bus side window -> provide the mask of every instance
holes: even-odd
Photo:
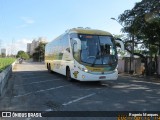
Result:
[[[63,42],[62,45],[63,43],[63,48],[67,49],[69,46],[68,34],[65,34],[63,38]]]

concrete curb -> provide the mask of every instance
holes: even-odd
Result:
[[[13,68],[16,62],[16,61],[13,63],[3,71],[0,73],[0,96],[4,95],[3,94],[4,89],[7,83],[9,78],[12,73]]]

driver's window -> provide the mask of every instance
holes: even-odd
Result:
[[[77,46],[77,42],[75,41],[74,40],[73,47],[73,53],[79,52],[78,51]]]
[[[110,55],[110,45],[104,44],[100,44],[101,52],[102,55]]]
[[[114,55],[115,53],[113,48],[113,44],[111,38],[112,37],[106,36],[100,36],[99,39],[100,37],[100,42],[101,54],[104,55]]]

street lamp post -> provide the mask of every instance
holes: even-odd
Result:
[[[130,56],[130,68],[129,73],[132,74],[133,74],[134,71],[133,68],[134,54],[133,56],[134,52],[134,35],[132,33],[132,37],[131,35],[132,39],[131,38],[132,43]],[[120,24],[118,20],[114,18],[110,18],[113,20],[117,21],[117,23],[118,23],[124,28],[126,27],[124,26],[121,24]]]

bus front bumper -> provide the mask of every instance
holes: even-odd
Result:
[[[102,81],[113,80],[117,80],[118,76],[118,71],[116,70],[114,71],[109,73],[99,74],[95,74],[91,73],[83,72],[78,73],[77,78],[74,78],[80,81]]]

